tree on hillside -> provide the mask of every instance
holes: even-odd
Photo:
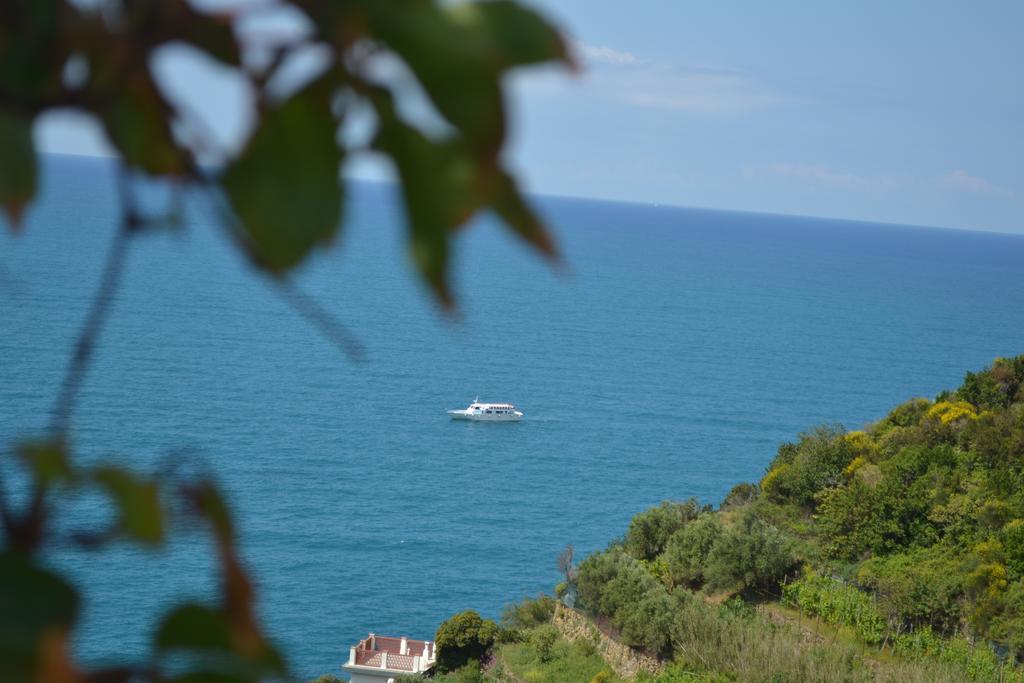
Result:
[[[472,661],[481,662],[495,642],[499,629],[495,622],[483,619],[475,610],[466,610],[442,622],[436,633],[435,640],[437,648],[437,667],[441,672],[454,671],[461,668]]]
[[[694,497],[684,502],[674,502],[664,501],[658,506],[636,515],[631,521],[625,539],[625,546],[628,552],[638,559],[645,560],[654,560],[664,549],[669,537],[703,512],[710,510],[707,506],[702,507]]]
[[[11,0],[0,3],[0,204],[12,229],[18,230],[37,192],[38,163],[31,127],[46,112],[70,108],[97,120],[117,154],[121,221],[54,405],[48,438],[12,446],[13,454],[33,480],[24,505],[0,487],[3,539],[0,554],[0,681],[160,680],[182,675],[193,681],[277,678],[287,676],[286,662],[264,635],[255,613],[254,592],[234,544],[236,536],[227,505],[212,481],[147,475],[112,467],[88,468],[75,463],[67,428],[135,237],[181,221],[179,206],[184,197],[214,209],[220,228],[295,309],[337,344],[354,351],[343,329],[290,282],[292,269],[340,235],[346,194],[339,178],[344,165],[355,156],[377,153],[391,162],[401,183],[412,263],[440,303],[455,305],[447,281],[450,235],[477,213],[490,210],[527,243],[554,259],[555,245],[501,161],[507,126],[503,76],[517,67],[554,62],[572,66],[565,40],[542,16],[510,0],[452,4],[433,0],[288,0],[241,3],[232,11],[215,15],[184,0]],[[68,652],[83,588],[42,565],[40,556],[55,540],[99,548],[119,538],[159,547],[172,530],[173,524],[202,525],[213,535],[222,584],[218,603],[175,605],[156,626],[150,655],[104,671],[85,671]],[[253,95],[255,124],[240,152],[224,151],[188,103],[171,99],[152,67],[167,46],[176,46],[231,71]],[[56,539],[55,500],[86,489],[108,495],[118,515],[113,527]],[[401,115],[405,90],[379,77],[381,63],[398,65],[412,76],[444,124],[441,134]],[[153,215],[141,210],[136,185],[141,177],[165,180],[177,198],[165,214]],[[282,37],[247,35],[245,25],[275,12],[302,17],[303,32]],[[324,58],[322,66],[286,94],[279,80],[291,62],[312,50]],[[341,132],[361,112],[372,120],[373,133],[367,142],[354,142]]]

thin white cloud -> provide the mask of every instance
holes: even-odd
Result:
[[[600,79],[612,97],[637,106],[708,115],[729,115],[745,113],[770,107],[785,102],[784,97],[759,83],[749,76],[731,69],[684,68],[652,64],[642,70],[627,74],[607,75]]]
[[[580,41],[575,41],[575,50],[584,60],[587,64],[594,64],[599,63],[617,65],[633,65],[640,64],[641,60],[637,56],[630,52],[619,51],[607,46],[601,45],[602,46],[589,45]]]
[[[787,101],[787,97],[740,69],[716,66],[675,65],[646,59],[632,52],[620,50],[606,45],[593,45],[576,40],[573,48],[585,66],[580,84],[585,93],[601,100],[636,107],[703,115],[734,115],[767,108]],[[536,83],[535,91],[556,95],[566,91],[564,83]]]
[[[886,189],[900,183],[897,179],[885,176],[867,177],[848,172],[835,170],[823,165],[813,164],[774,163],[775,164],[748,165],[743,168],[744,177],[757,180],[794,180],[819,185],[864,191]]]
[[[1002,187],[982,178],[970,174],[963,170],[958,169],[942,176],[937,180],[942,187],[952,190],[1001,198],[1016,201],[1020,200],[1020,195],[1012,190]]]
[[[926,177],[905,175],[864,175],[835,169],[819,164],[774,163],[770,164],[746,165],[741,172],[745,178],[755,180],[797,181],[814,185],[866,192],[883,192],[912,190],[934,192],[952,192],[977,195],[1013,201],[1021,201],[1021,194],[977,176],[972,175],[963,170],[955,170],[939,176]]]

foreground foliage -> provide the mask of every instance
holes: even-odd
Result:
[[[250,680],[288,677],[286,660],[267,639],[255,614],[255,593],[238,556],[232,518],[210,475],[183,472],[175,465],[154,476],[112,467],[83,467],[75,461],[68,427],[89,362],[120,284],[130,242],[144,232],[182,225],[185,198],[211,208],[218,225],[296,310],[347,351],[355,348],[337,322],[294,288],[287,276],[319,247],[336,240],[342,230],[345,194],[340,178],[345,163],[356,154],[381,154],[396,169],[406,215],[412,263],[442,305],[454,305],[447,281],[450,235],[481,211],[490,210],[530,246],[553,258],[554,244],[501,162],[507,130],[503,78],[513,68],[549,62],[572,66],[563,37],[537,13],[509,0],[453,3],[424,0],[299,0],[241,3],[230,13],[214,14],[185,0],[6,0],[0,3],[0,211],[15,230],[37,194],[39,167],[31,130],[41,115],[70,108],[97,121],[117,155],[120,226],[57,395],[48,432],[35,442],[12,445],[0,475],[19,469],[31,480],[27,491],[0,487],[0,681]],[[87,670],[75,662],[68,648],[81,606],[80,590],[40,559],[53,547],[72,545],[93,550],[121,540],[158,548],[170,533],[198,526],[210,531],[219,563],[220,595],[212,604],[187,603],[171,608],[154,627],[151,652],[106,670]],[[240,150],[225,149],[188,103],[170,95],[156,74],[172,48],[230,74],[253,98],[253,130]],[[108,497],[118,514],[108,527],[67,532],[51,518],[62,499],[97,492]],[[136,185],[142,177],[163,179],[174,197],[166,211],[151,214],[141,206]],[[412,92],[422,92],[435,121],[409,120],[400,113]],[[250,34],[245,28],[275,17],[302,24],[299,32]],[[288,68],[315,52],[321,67],[289,84]],[[373,130],[365,142],[346,134],[347,123],[358,117]],[[406,87],[379,75],[408,72]]]

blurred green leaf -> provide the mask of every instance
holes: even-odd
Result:
[[[507,172],[500,172],[495,187],[491,201],[492,208],[517,235],[546,255],[553,258],[557,258],[557,251],[552,237],[520,192],[514,179]]]
[[[32,127],[30,118],[0,109],[0,204],[6,213],[13,228],[19,227],[24,207],[35,197],[37,181],[37,161],[32,138]]]
[[[188,155],[174,140],[170,123],[172,115],[171,109],[158,90],[144,64],[140,68],[132,69],[128,74],[116,73],[118,81],[115,91],[99,111],[100,116],[111,142],[121,155],[127,165],[141,169],[153,175],[183,175],[188,167]]]
[[[73,475],[64,443],[60,440],[52,439],[21,444],[15,451],[17,455],[28,468],[32,470],[35,479],[42,487],[70,480]]]
[[[201,49],[224,63],[235,66],[241,63],[239,51],[229,16],[196,11],[186,0],[162,0],[158,2],[135,3],[133,8],[139,13],[139,20],[134,30],[134,34],[155,35],[154,43],[178,40],[187,42]]]
[[[242,673],[229,673],[205,671],[196,671],[168,679],[173,683],[247,683],[254,678]]]
[[[114,500],[119,512],[119,523],[121,530],[129,536],[142,542],[155,545],[161,543],[164,535],[163,514],[160,503],[158,487],[155,481],[137,477],[133,474],[120,468],[104,467],[93,472],[94,479],[105,488]]]
[[[34,565],[23,555],[7,552],[0,554],[0,681],[11,682],[44,680],[43,671],[55,672],[66,667],[66,651],[64,647],[66,636],[75,620],[78,608],[78,596],[74,589],[59,576]]]
[[[259,678],[268,673],[283,675],[286,670],[283,661],[277,652],[261,638],[251,642],[246,633],[240,632],[229,615],[196,603],[189,603],[175,609],[166,616],[160,625],[155,640],[155,648],[162,653],[213,653],[221,655],[216,660],[219,664],[214,672],[197,671],[180,680],[204,681],[208,680],[234,680],[236,676],[246,680]]]
[[[400,2],[377,2],[366,0],[362,3],[374,37],[380,39],[406,62],[442,115],[462,132],[471,148],[486,158],[495,158],[505,138],[505,115],[500,78],[506,70],[516,66],[556,60],[570,63],[565,44],[558,32],[538,14],[515,3],[505,1],[466,3],[444,6],[416,0]]]
[[[342,191],[339,179],[342,153],[336,140],[337,124],[330,111],[330,87],[326,78],[315,82],[286,101],[266,112],[258,128],[241,156],[225,172],[222,183],[247,235],[251,240],[256,262],[273,272],[283,271],[299,264],[316,244],[329,242],[338,230],[341,218]]]
[[[78,19],[79,14],[66,3],[46,2],[5,1],[0,3],[0,100],[6,105],[21,105],[24,109],[37,110],[39,100],[52,97],[60,92],[62,68],[67,55],[66,45],[60,40],[59,25],[61,16]]]
[[[494,1],[452,4],[444,10],[454,23],[475,36],[483,43],[487,44],[485,55],[497,69],[503,70],[513,67],[555,61],[560,61],[569,66],[573,66],[566,44],[559,31],[536,12],[510,0],[494,0]]]
[[[380,125],[374,146],[392,158],[399,173],[410,232],[412,257],[417,267],[445,306],[453,304],[446,277],[448,257],[448,233],[462,225],[484,206],[490,206],[517,235],[548,256],[556,257],[556,250],[552,238],[520,193],[514,180],[509,174],[485,162],[481,163],[457,139],[433,142],[418,130],[403,122],[396,114],[390,94],[378,89],[373,97]]]
[[[472,158],[457,141],[433,142],[419,131],[401,121],[395,113],[389,94],[379,91],[375,98],[380,128],[373,145],[393,159],[399,173],[410,233],[411,251],[415,265],[445,306],[452,306],[453,300],[446,281],[448,257],[448,232],[464,222],[483,204],[480,185],[483,181]]]
[[[233,543],[233,527],[229,511],[222,495],[215,485],[207,480],[187,488],[187,495],[191,500],[199,515],[207,519],[211,524],[219,543],[229,545]]]
[[[202,605],[191,603],[177,608],[165,617],[158,630],[155,644],[158,651],[164,652],[170,650],[211,650],[230,651],[232,647],[230,629],[222,614]]]
[[[114,666],[101,669],[93,669],[88,671],[87,675],[83,678],[79,677],[72,682],[75,683],[137,683],[141,680],[138,672],[132,666]]]
[[[503,142],[505,134],[505,117],[499,80],[500,69],[488,56],[491,45],[479,35],[465,29],[442,9],[429,2],[403,2],[383,3],[370,0],[366,10],[371,22],[372,33],[400,56],[413,72],[440,113],[461,131],[476,152],[489,157],[495,157]]]
[[[178,6],[185,6],[185,27],[191,26],[191,30],[187,32],[186,39],[194,45],[202,49],[214,57],[225,63],[236,66],[241,63],[238,45],[234,36],[229,17],[196,13],[186,2],[179,2]]]
[[[344,156],[331,106],[335,84],[349,86],[348,96],[363,96],[359,60],[380,46],[390,49],[409,66],[440,113],[454,126],[450,139],[434,140],[396,117],[390,95],[381,90],[374,97],[380,125],[374,145],[393,159],[401,177],[415,264],[445,305],[452,304],[446,281],[449,233],[489,206],[523,238],[547,254],[555,253],[550,238],[498,160],[506,130],[501,78],[509,68],[555,60],[569,62],[564,41],[539,15],[507,0],[462,5],[430,0],[347,0],[343,2],[294,3],[309,13],[321,31],[303,46],[334,44],[331,71],[292,97],[263,109],[247,147],[220,180],[242,227],[242,242],[257,263],[275,274],[293,267],[339,232],[343,198],[339,175]],[[0,204],[15,222],[36,191],[37,162],[31,136],[31,121],[46,108],[73,106],[99,118],[125,166],[152,174],[201,180],[188,149],[172,134],[176,114],[150,72],[155,48],[174,40],[193,45],[228,64],[239,65],[239,47],[228,20],[195,9],[189,0],[114,2],[95,12],[92,3],[15,1],[0,3]],[[266,640],[255,615],[253,587],[234,546],[234,529],[223,498],[211,483],[182,489],[212,528],[221,565],[222,601],[216,610],[193,604],[172,611],[162,623],[156,638],[158,651],[197,655],[192,671],[175,668],[181,681],[233,681],[285,675],[284,661]],[[19,554],[0,554],[0,680],[80,681],[69,660],[67,638],[77,610],[77,593],[58,576],[36,567]],[[156,481],[107,466],[89,472],[90,480],[106,489],[118,510],[119,532],[151,545],[163,541],[165,522]],[[61,443],[38,442],[17,450],[41,486],[21,521],[4,510],[9,546],[35,550],[44,539],[53,485],[75,476]],[[97,681],[122,681],[142,670],[129,667],[94,673]]]
[[[213,483],[204,481],[195,486],[186,487],[185,494],[192,502],[198,514],[211,523],[221,564],[221,577],[223,584],[224,614],[231,629],[236,645],[241,652],[251,655],[264,651],[267,647],[256,621],[253,611],[253,588],[237,556],[234,546],[234,534],[229,512],[222,496]]]

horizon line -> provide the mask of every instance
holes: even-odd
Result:
[[[645,207],[703,211],[765,216],[869,225],[888,227],[975,233],[1017,237],[1024,237],[1024,231],[1012,231],[989,228],[968,228],[949,225],[930,225],[883,220],[872,220],[810,214],[800,214],[772,211],[688,205],[669,202],[588,196],[528,190],[524,194],[541,199],[548,199],[599,202]],[[39,151],[40,156],[52,156],[115,161],[119,159],[118,155]],[[400,181],[393,179],[363,177],[356,175],[342,175],[346,180],[374,184],[398,185]]]

